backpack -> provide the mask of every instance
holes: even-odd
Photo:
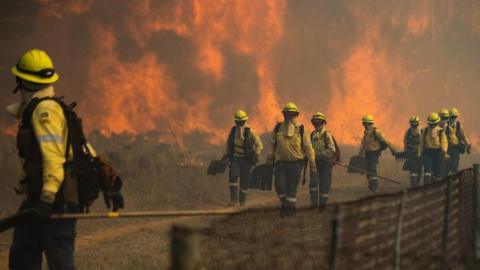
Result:
[[[337,163],[341,161],[341,151],[335,138],[332,134],[330,134],[334,143],[335,150],[333,156],[332,156],[334,161]],[[326,147],[328,143],[327,140],[327,133],[325,130],[323,137],[324,143]]]
[[[68,129],[67,145],[66,150],[66,161],[64,165],[65,171],[65,178],[59,191],[59,194],[63,194],[63,198],[56,200],[66,204],[76,202],[83,212],[88,212],[91,205],[98,198],[100,190],[108,190],[112,185],[106,170],[107,166],[100,158],[93,155],[88,147],[86,138],[83,130],[82,119],[78,117],[74,110],[76,103],[68,105],[64,103],[63,98],[59,97],[45,97],[43,98],[36,98],[31,101],[24,112],[22,119],[31,119],[34,110],[39,103],[46,100],[52,100],[58,103],[61,107],[63,111]],[[67,198],[65,190],[67,186],[71,189],[76,190],[75,198]],[[73,159],[69,160],[71,150],[73,153]]]
[[[458,145],[455,146],[457,150],[458,151],[462,154],[464,154],[466,151],[467,150],[467,146],[463,140],[461,141],[460,142],[460,137],[461,125],[459,121],[457,121],[456,124],[455,134],[458,140]],[[447,139],[450,145],[450,138],[451,130],[450,126],[447,126],[446,133]]]
[[[253,166],[254,165],[259,161],[255,159],[255,151],[253,145],[254,144],[253,139],[251,135],[251,131],[249,127],[244,127],[244,129],[243,136],[245,140],[243,148],[245,156],[250,162]],[[227,140],[229,156],[230,159],[233,159],[234,153],[235,143],[234,145],[235,134],[235,130],[237,126],[233,126],[230,132]]]
[[[334,147],[335,149],[333,154],[332,159],[335,163],[338,163],[341,159],[341,153],[340,149],[336,140],[332,134],[330,134],[334,143]],[[326,130],[323,134],[322,138],[323,138],[324,145],[326,148],[328,144],[327,137],[327,132]],[[313,136],[314,132],[312,132],[310,136],[311,140],[313,140]]]
[[[379,142],[380,143],[380,147],[379,152],[381,152],[388,148],[388,145],[386,144],[384,140],[380,140],[378,137],[377,132],[377,128],[374,128],[373,133],[375,140]]]
[[[421,138],[421,134],[415,135],[412,132],[410,128],[407,132],[407,139],[406,137],[407,145],[407,150],[410,150],[415,147],[419,145],[420,143]]]

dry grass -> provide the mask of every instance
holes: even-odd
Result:
[[[226,176],[206,177],[204,166],[197,166],[221,155],[221,149],[217,147],[207,147],[202,143],[196,141],[186,145],[195,150],[196,155],[179,151],[175,146],[159,143],[154,135],[142,136],[117,135],[108,139],[96,133],[91,136],[91,140],[99,152],[108,156],[125,181],[124,192],[126,200],[126,211],[142,210],[179,209],[225,206],[228,196],[228,184]],[[154,269],[165,268],[168,263],[168,230],[171,223],[199,224],[205,226],[218,219],[203,218],[176,220],[149,220],[83,221],[78,224],[79,242],[76,258],[79,269]],[[22,200],[12,191],[16,181],[16,152],[13,138],[4,137],[0,138],[0,169],[2,173],[0,177],[0,217],[14,212]],[[345,201],[369,195],[365,176],[347,174],[345,169],[336,166],[331,196],[332,201]],[[390,178],[399,179],[406,187],[409,183],[408,174],[400,170],[403,163],[397,162],[386,153],[381,157],[379,173]],[[259,224],[264,228],[275,232],[272,237],[281,234],[282,230],[276,230],[279,226],[295,227],[294,221],[284,225],[277,217],[277,212],[265,216]],[[5,264],[4,257],[10,243],[10,233],[0,235],[0,270]],[[249,196],[254,203],[276,200],[273,193],[251,192]],[[251,222],[247,219],[241,220],[225,219],[225,226],[235,226],[239,229],[248,229]],[[308,186],[299,186],[299,205],[308,205]],[[380,192],[389,192],[401,189],[398,185],[380,182]],[[309,221],[321,232],[327,224],[319,216]],[[463,167],[471,166],[472,162],[479,162],[478,155],[464,156]],[[356,148],[342,147],[343,160],[347,161],[350,155],[356,152]],[[222,247],[231,247],[230,253],[237,248],[246,249],[248,245],[237,246],[237,242],[223,243]],[[93,211],[105,211],[100,199],[95,205]],[[289,251],[281,249],[277,252],[286,258],[288,264]],[[293,234],[300,236],[299,241],[303,241],[302,230]],[[228,242],[228,235],[224,235],[218,239]],[[211,268],[215,268],[216,263],[210,262]],[[196,166],[183,166],[186,162]],[[291,256],[300,256],[301,254],[292,253]],[[109,234],[108,230],[116,230]]]

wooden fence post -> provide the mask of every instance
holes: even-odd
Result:
[[[445,199],[445,200],[444,223],[443,228],[442,251],[443,259],[442,265],[443,269],[447,269],[448,259],[448,253],[447,251],[448,247],[449,225],[449,220],[451,201],[451,184],[453,177],[454,176],[448,176],[445,181],[447,185]]]
[[[200,261],[201,257],[199,243],[199,236],[197,231],[193,228],[184,226],[179,226],[175,225],[172,227],[171,242],[171,270],[195,270],[200,269]]]
[[[407,189],[403,189],[402,192],[402,196],[400,205],[399,210],[399,214],[397,222],[396,234],[395,245],[395,252],[394,265],[393,269],[398,270],[401,268],[401,249],[402,233],[402,229],[404,216],[404,212],[407,195]]]
[[[340,222],[340,206],[339,204],[335,204],[335,208],[332,221],[332,234],[330,250],[331,250],[330,256],[329,267],[330,270],[334,270],[336,269],[338,246],[339,246]]]
[[[474,171],[474,215],[473,219],[474,235],[474,252],[475,258],[476,260],[480,260],[480,164],[475,164],[473,165]]]

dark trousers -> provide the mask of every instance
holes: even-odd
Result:
[[[460,155],[461,154],[459,150],[455,146],[451,147],[449,146],[448,154],[450,157],[447,162],[447,170],[448,170],[447,174],[455,174],[457,173],[459,169]]]
[[[435,180],[437,181],[442,179],[444,176],[445,167],[444,160],[442,155],[442,151],[439,149],[424,149],[423,153],[424,173],[424,184],[431,184]]]
[[[298,184],[300,180],[301,175],[301,171],[303,167],[303,161],[294,161],[284,162],[280,161],[276,163],[275,170],[275,189],[283,208],[295,209],[296,202],[297,198],[297,190]]]
[[[410,174],[411,184],[411,188],[415,188],[415,187],[419,186],[422,174],[423,174],[423,160],[417,156],[417,153],[412,154],[412,157],[407,158],[407,159],[405,163],[407,165],[408,163],[408,170]]]
[[[366,175],[368,182],[368,189],[371,191],[377,191],[378,189],[378,179],[379,179],[377,175],[377,166],[379,162],[379,159],[381,155],[381,151],[366,151],[365,155],[366,157],[366,171],[367,171]]]
[[[311,178],[310,185],[309,184],[310,192],[311,206],[320,206],[324,207],[327,203],[329,194],[331,188],[332,176],[332,171],[333,167],[330,162],[322,160],[321,158],[316,159],[316,163],[318,174]]]
[[[50,219],[46,220],[34,220],[16,227],[14,230],[13,241],[10,249],[9,260],[9,268],[13,270],[40,270],[42,267],[42,252],[46,255],[48,266],[50,270],[64,270],[75,269],[74,262],[74,251],[76,231],[76,220],[57,220]],[[29,207],[29,203],[25,203],[20,207],[20,211]]]
[[[249,185],[249,178],[251,169],[251,165],[246,158],[234,158],[230,163],[229,177],[230,195],[230,201],[233,203],[240,202],[240,204],[244,204],[246,201]],[[238,188],[238,182],[240,182],[240,191]],[[237,180],[240,179],[240,181]]]

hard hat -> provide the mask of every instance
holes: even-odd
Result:
[[[311,121],[322,120],[326,122],[326,120],[327,120],[325,115],[324,114],[320,112],[315,112],[317,113],[314,113],[313,117],[312,115]]]
[[[421,121],[419,116],[415,115],[414,115],[409,119],[411,120],[409,120],[411,124],[420,124]]]
[[[55,72],[53,63],[50,57],[44,51],[36,49],[32,49],[23,55],[15,66],[11,68],[12,73],[16,76],[24,80],[35,83],[40,84],[48,84],[53,83],[58,80],[59,77],[57,73]]]
[[[297,106],[293,103],[292,102],[288,102],[283,109],[282,112],[292,112],[299,113]]]
[[[450,111],[450,116],[452,117],[456,117],[460,116],[460,113],[458,109],[456,108],[451,108]]]
[[[244,121],[248,120],[248,116],[246,112],[243,110],[239,110],[235,113],[234,117],[236,121]]]
[[[440,116],[437,113],[433,112],[431,113],[430,113],[427,119],[428,124],[434,125],[439,123],[441,119],[440,120]]]
[[[450,113],[448,109],[442,109],[439,114],[439,116],[443,119],[448,118],[450,117]]]
[[[362,123],[366,123],[373,124],[374,122],[374,117],[371,115],[365,115],[362,119]]]

